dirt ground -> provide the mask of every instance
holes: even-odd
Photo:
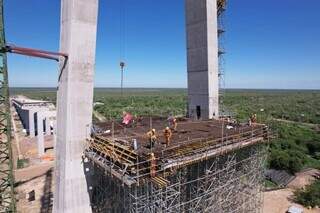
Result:
[[[296,177],[290,184],[289,182],[288,188],[277,190],[272,191],[264,192],[264,203],[263,212],[266,213],[283,213],[287,211],[289,207],[293,205],[302,209],[303,209],[304,213],[320,213],[320,209],[308,209],[298,204],[294,203],[293,199],[292,201],[293,195],[293,191],[298,188],[304,187],[304,186],[309,184],[315,179],[313,175],[320,172],[319,170],[314,169],[310,169],[298,173],[297,172]]]
[[[307,169],[298,173],[296,173],[296,178],[288,184],[288,187],[292,189],[296,189],[301,188],[305,186],[310,184],[311,183],[315,180],[315,175],[320,175],[320,170],[314,169]]]
[[[52,201],[54,184],[53,181],[53,170],[54,162],[45,162],[40,164],[15,171],[16,185],[16,189],[18,201],[17,204],[17,209],[19,213],[29,213],[40,212],[46,213],[52,211],[52,207],[53,199]],[[34,193],[34,200],[32,197]]]

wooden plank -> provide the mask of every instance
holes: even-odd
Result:
[[[114,149],[121,154],[123,154],[130,158],[132,158],[134,161],[137,157],[137,154],[133,152],[129,151],[131,150],[126,149],[126,147],[122,146],[117,145],[119,144],[114,144],[113,142],[113,144],[107,141],[103,141],[95,140],[98,141],[106,146],[111,147],[111,149]],[[125,152],[129,152],[130,154],[129,154]],[[135,156],[132,156],[133,154]],[[131,153],[132,155],[130,155]]]
[[[136,163],[128,159],[121,157],[121,154],[120,157],[117,153],[113,152],[117,150],[113,150],[108,147],[104,146],[104,144],[102,144],[92,143],[91,146],[96,149],[96,150],[105,154],[109,157],[116,160],[117,161],[124,164],[128,164],[128,162],[130,166],[132,166]],[[126,162],[123,162],[124,161]]]

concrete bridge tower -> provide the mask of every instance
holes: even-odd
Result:
[[[53,211],[59,213],[75,212],[80,213],[86,213],[91,212],[90,200],[84,171],[83,156],[85,141],[89,137],[90,133],[92,119],[93,97],[96,36],[97,26],[98,0],[61,0],[61,21],[60,44],[60,52],[68,53],[68,60],[59,78],[57,97],[57,125],[56,148],[55,185],[54,204]],[[61,60],[60,69],[65,65]]]
[[[219,110],[219,88],[218,65],[218,35],[217,4],[217,0],[185,0],[186,8],[186,19],[187,41],[187,59],[188,81],[188,114],[190,118],[201,119],[205,119],[218,118]]]

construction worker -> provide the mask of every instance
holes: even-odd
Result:
[[[252,123],[256,123],[257,121],[257,116],[258,115],[254,114],[251,116],[251,121]]]
[[[177,124],[178,126],[177,121],[177,120],[174,116],[173,123],[173,130],[176,131],[177,129]]]
[[[174,116],[170,115],[167,120],[168,120],[169,124],[169,127],[170,125],[175,132],[177,128],[177,120]]]
[[[177,128],[177,124],[178,126],[177,121],[177,119],[172,115],[170,115],[167,120],[169,125],[171,128],[172,129],[175,131]]]
[[[133,117],[129,112],[123,111],[123,114],[122,119],[123,117],[122,123],[126,125],[128,125],[133,121]]]
[[[169,146],[171,137],[172,137],[172,132],[170,128],[168,127],[166,127],[164,131],[164,134],[166,147]]]
[[[155,177],[156,175],[156,159],[153,152],[152,154],[151,152],[150,157],[150,175],[151,177]]]
[[[147,135],[149,139],[150,145],[150,149],[151,149],[153,148],[155,144],[157,139],[156,135],[156,131],[157,130],[154,129],[150,130],[148,133],[147,131]]]

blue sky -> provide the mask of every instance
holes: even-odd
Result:
[[[266,88],[289,89],[320,89],[320,0],[315,0],[229,0],[225,21],[226,28],[225,45],[227,53],[225,57],[225,83],[227,88]],[[122,54],[128,65],[125,74],[125,87],[186,87],[186,50],[184,12],[184,0],[100,0],[95,81],[95,87],[118,87],[120,83],[119,61]],[[59,47],[60,0],[6,0],[5,7],[6,41],[17,45],[56,51]],[[14,55],[9,55],[9,77],[11,86],[22,86],[55,87],[57,83],[57,64],[53,61]],[[120,13],[122,6],[125,13],[125,25],[121,28]],[[125,29],[125,37],[121,36],[121,29]]]

